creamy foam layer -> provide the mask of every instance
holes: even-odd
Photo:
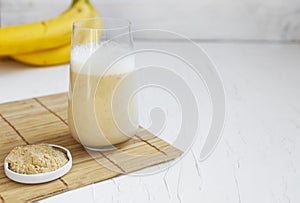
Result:
[[[135,62],[134,56],[133,55],[122,57],[129,52],[125,49],[113,43],[105,43],[98,45],[88,43],[82,45],[73,47],[71,54],[71,71],[81,74],[96,75],[109,75],[122,74],[130,72],[134,70]],[[118,58],[122,58],[118,60]]]

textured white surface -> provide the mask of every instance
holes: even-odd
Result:
[[[259,40],[263,39],[270,40],[283,40],[300,39],[300,0],[294,0],[225,0],[221,1],[217,0],[165,0],[161,1],[145,0],[132,0],[128,1],[124,0],[91,0],[102,15],[107,16],[126,18],[132,21],[134,25],[140,28],[154,28],[169,30],[183,34],[194,39],[250,39]],[[24,22],[40,20],[55,16],[69,6],[70,0],[60,1],[62,0],[1,0],[2,4],[1,8],[2,12],[3,24],[12,24]],[[143,36],[150,38],[153,36]]]
[[[227,99],[227,120],[222,139],[211,157],[203,162],[198,161],[202,140],[198,139],[189,153],[175,165],[168,170],[154,175],[140,177],[129,175],[119,177],[43,200],[42,202],[173,202],[241,202],[245,203],[260,202],[300,202],[300,196],[300,91],[300,44],[215,44],[202,44],[209,55],[217,65],[225,87]],[[12,68],[12,62],[0,62],[0,103],[59,92],[68,91],[68,71],[67,66],[62,66],[50,68],[26,68],[20,65],[16,68]]]

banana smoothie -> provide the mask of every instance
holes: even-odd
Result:
[[[128,57],[112,66],[107,72],[104,71],[110,63],[111,56],[118,56],[123,50],[116,46],[99,47],[104,50],[99,57],[94,57],[98,61],[92,63],[92,66],[83,66],[90,55],[87,45],[81,45],[72,49],[71,58],[70,83],[70,88],[68,108],[69,127],[73,137],[87,148],[94,150],[101,150],[107,148],[111,148],[111,145],[123,142],[127,140],[134,135],[138,127],[138,119],[137,102],[135,98],[129,99],[135,88],[135,80],[132,78],[123,83],[120,82],[131,74],[134,68],[134,57]],[[119,84],[122,84],[121,91],[116,91]]]

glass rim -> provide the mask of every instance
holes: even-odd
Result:
[[[115,30],[127,29],[130,28],[131,24],[132,24],[131,21],[125,18],[106,17],[94,17],[92,18],[82,18],[77,20],[72,23],[74,30],[74,28],[84,30],[100,30],[104,31]],[[107,20],[111,20],[115,22],[120,22],[124,23],[124,25],[114,26],[110,28],[103,28],[105,27],[100,28],[96,28],[84,26],[79,25],[80,22],[84,22],[100,20],[100,19],[105,22]]]

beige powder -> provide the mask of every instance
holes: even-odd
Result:
[[[19,146],[14,148],[8,155],[5,160],[9,165],[9,169],[15,172],[23,174],[35,174],[53,171],[65,165],[68,161],[67,155],[59,149],[52,147],[46,144],[38,144],[34,145]]]

